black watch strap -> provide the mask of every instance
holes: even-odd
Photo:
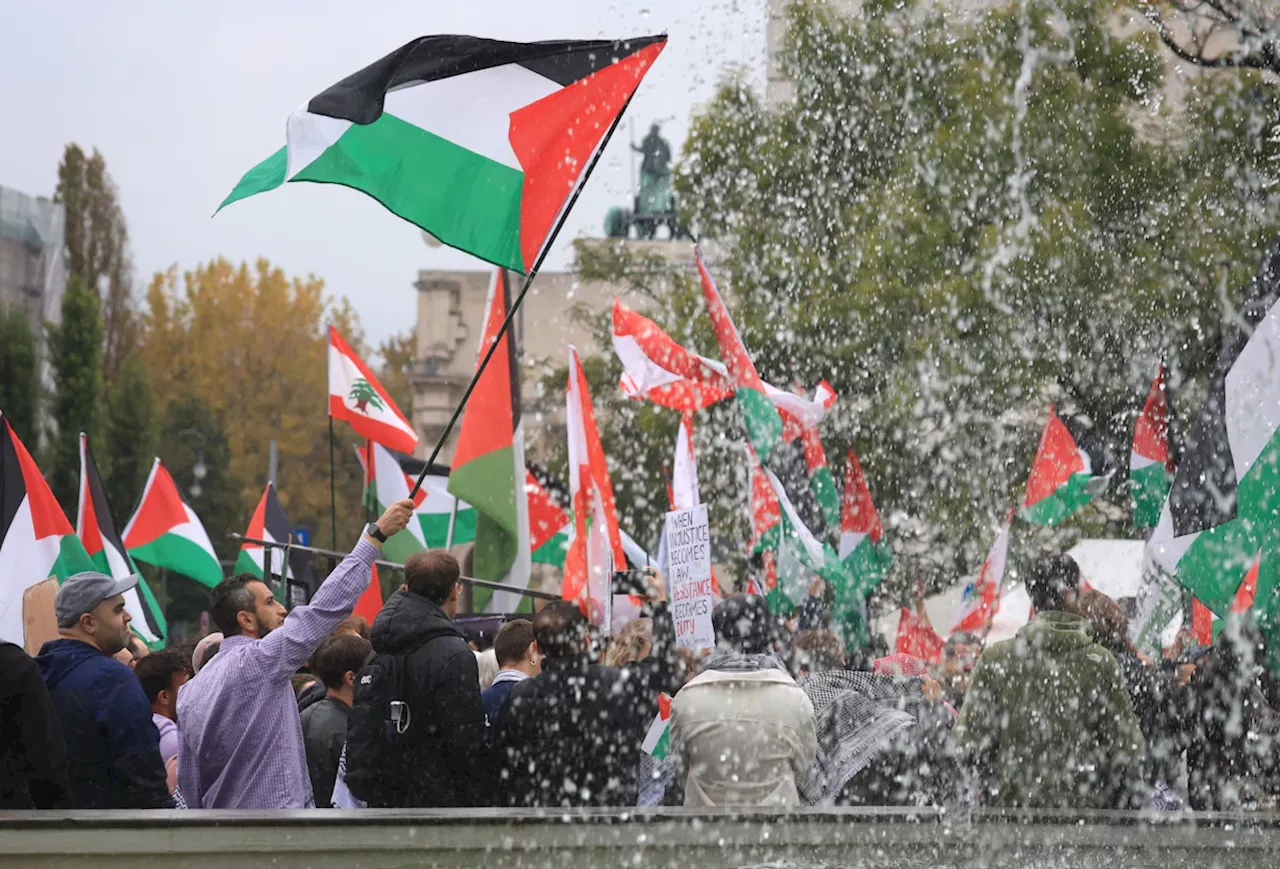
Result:
[[[371,537],[381,542],[386,542],[387,538],[385,534],[380,529],[376,522],[370,522],[366,528],[366,533]]]

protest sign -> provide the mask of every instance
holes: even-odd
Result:
[[[715,639],[711,616],[715,601],[711,577],[711,559],[708,517],[705,505],[699,505],[689,509],[667,512],[664,534],[668,583],[678,646],[686,648],[703,649],[714,647]]]

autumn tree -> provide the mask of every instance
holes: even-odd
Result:
[[[33,444],[38,442],[36,430],[40,388],[35,340],[28,315],[17,305],[0,310],[0,411],[19,434]]]
[[[100,296],[103,340],[102,367],[107,382],[115,381],[136,340],[136,325],[132,308],[132,266],[128,244],[128,230],[116,186],[107,169],[102,155],[96,148],[90,156],[75,142],[66,146],[59,166],[55,200],[64,206],[66,214],[66,249],[69,272]]]
[[[53,492],[69,515],[74,515],[78,499],[79,467],[79,432],[86,432],[94,443],[100,430],[102,382],[101,360],[102,332],[98,296],[78,277],[73,275],[69,280],[63,297],[60,323],[47,325],[48,342],[55,389],[52,404],[52,429],[47,436],[49,482]]]
[[[103,434],[104,484],[111,505],[122,514],[115,517],[121,529],[142,491],[156,455],[157,425],[156,409],[148,375],[140,357],[135,353],[127,359],[116,382],[108,388],[106,398],[106,417]]]
[[[412,419],[412,408],[413,402],[411,380],[416,354],[416,339],[413,330],[411,330],[403,333],[394,334],[380,344],[377,352],[383,362],[378,372],[379,380],[403,413]]]
[[[276,481],[282,503],[296,526],[320,530],[329,528],[329,448],[326,399],[327,323],[333,323],[358,353],[367,353],[360,328],[348,303],[333,304],[318,277],[290,278],[264,259],[238,266],[220,258],[180,275],[175,269],[156,275],[147,290],[140,351],[161,409],[187,396],[199,401],[220,424],[227,443],[227,477],[239,483],[239,505],[230,530],[242,530],[267,480],[269,441],[278,441],[279,477]],[[337,426],[338,520],[342,529],[358,528],[361,517],[361,477],[353,449],[356,439],[346,425]]]

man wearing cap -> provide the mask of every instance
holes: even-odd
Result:
[[[96,572],[82,572],[69,577],[60,587],[54,601],[60,639],[45,643],[36,658],[66,742],[67,768],[73,807],[80,809],[138,808],[166,808],[173,807],[159,750],[159,737],[145,693],[132,669],[111,657],[128,646],[130,614],[125,609],[124,593],[135,587],[140,579],[136,575],[120,579]]]

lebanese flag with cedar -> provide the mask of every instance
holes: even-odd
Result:
[[[973,632],[983,632],[990,626],[999,608],[1002,587],[1007,561],[1012,515],[1011,511],[990,550],[976,582],[965,588],[960,612],[950,633]]]
[[[913,610],[907,607],[902,607],[895,646],[895,653],[904,654],[933,663],[941,660],[945,642],[936,632],[928,621],[920,618]]]
[[[612,484],[595,420],[588,386],[576,348],[570,345],[567,403],[567,426],[571,499],[573,508],[574,534],[566,556],[562,588],[562,598],[577,602],[594,625],[606,627],[612,570],[623,569],[627,562],[619,528]]]
[[[374,374],[345,341],[334,327],[330,325],[328,351],[328,379],[329,413],[332,418],[346,420],[362,437],[403,453],[412,453],[418,444],[418,438],[413,428]]]
[[[632,399],[648,399],[656,404],[686,413],[694,412],[733,396],[734,387],[722,363],[686,350],[651,320],[628,308],[615,297],[612,318],[613,326],[612,339],[613,347],[624,369],[619,388]]]
[[[292,181],[340,184],[359,190],[444,243],[496,265],[526,274],[534,269],[561,218],[639,85],[667,43],[664,34],[621,40],[562,40],[522,43],[459,35],[420,36],[315,96],[287,119],[287,145],[248,172],[219,207]]]
[[[52,576],[62,581],[77,572],[97,570],[30,454],[4,417],[0,414],[0,640],[24,645],[23,598],[26,589]]]

